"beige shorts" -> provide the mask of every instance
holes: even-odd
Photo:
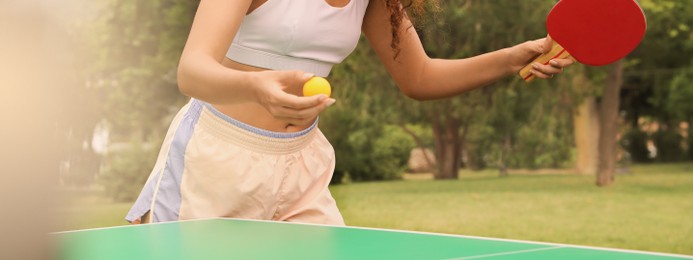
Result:
[[[137,200],[127,215],[126,220],[133,222],[149,212],[151,222],[157,222],[216,217],[225,217],[315,223],[335,225],[344,225],[344,221],[328,189],[335,165],[334,149],[317,127],[317,122],[304,131],[293,133],[272,132],[250,126],[226,116],[206,103],[193,99],[176,115],[168,132],[155,165]]]

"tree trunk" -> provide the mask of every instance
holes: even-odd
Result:
[[[600,106],[600,111],[599,158],[599,163],[596,184],[599,186],[607,186],[613,184],[616,164],[618,114],[619,108],[620,91],[623,81],[623,61],[620,60],[610,66],[602,99]]]
[[[457,179],[460,162],[460,146],[459,135],[460,123],[458,119],[447,118],[444,122],[438,121],[432,123],[433,127],[435,139],[437,162],[437,169],[435,175],[435,179]]]
[[[591,96],[592,97],[587,97],[579,107],[577,112],[574,116],[574,131],[576,146],[576,162],[575,169],[581,174],[595,175],[597,173],[598,161],[599,116],[597,112],[597,107],[595,97]]]

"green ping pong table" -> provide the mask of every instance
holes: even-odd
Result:
[[[172,222],[54,233],[60,251],[59,255],[61,259],[256,259],[492,259],[545,259],[636,260],[693,259],[689,256],[545,243],[465,236],[366,228],[332,226],[279,222],[217,218],[212,219]]]

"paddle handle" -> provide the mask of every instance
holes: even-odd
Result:
[[[537,63],[547,65],[551,60],[555,59],[559,59],[572,58],[571,56],[564,48],[554,41],[550,51],[541,55],[536,58],[530,63],[520,70],[519,75],[521,77],[527,82],[531,82],[535,78],[534,74],[530,73],[530,71],[532,68],[532,64]]]

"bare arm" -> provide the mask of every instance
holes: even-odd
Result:
[[[305,81],[312,76],[300,71],[272,71],[250,72],[234,70],[223,66],[222,62],[234,36],[235,36],[246,13],[253,2],[252,0],[234,0],[230,1],[208,0],[201,0],[189,36],[182,54],[178,68],[178,83],[180,91],[184,94],[214,104],[229,104],[245,102],[256,102],[261,104],[276,118],[295,125],[306,125],[329,104],[326,96],[320,95],[309,97],[300,97],[286,93],[295,91],[286,91],[292,88],[300,88]]]
[[[499,79],[516,73],[534,57],[541,53],[544,48],[545,40],[539,40],[526,43],[473,57],[458,60],[432,59],[427,56],[416,32],[413,28],[409,29],[411,22],[405,17],[400,29],[400,53],[396,60],[390,44],[392,38],[390,32],[389,13],[383,1],[371,1],[364,19],[363,30],[369,42],[376,52],[388,71],[404,94],[413,98],[421,100],[441,98],[452,96],[489,84]],[[573,62],[569,60],[558,60],[552,65],[540,65],[534,70],[536,77],[547,78],[554,74],[560,73],[562,67],[569,66]]]
[[[252,1],[248,0],[237,0],[233,1],[201,1],[198,8],[190,33],[181,57],[178,69],[178,81],[181,92],[186,95],[212,103],[233,103],[254,98],[252,94],[254,77],[246,73],[229,69],[221,65],[227,49],[238,29],[242,20]]]

